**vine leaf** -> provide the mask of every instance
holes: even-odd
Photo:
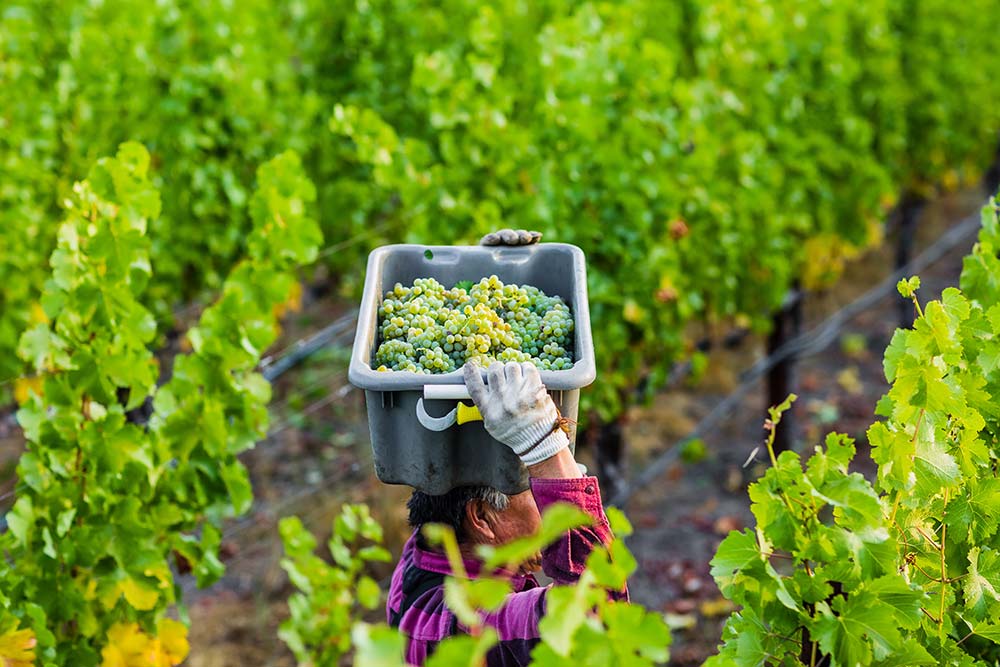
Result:
[[[596,604],[598,596],[605,595],[603,590],[593,588],[594,576],[591,572],[585,571],[575,586],[558,586],[549,590],[546,601],[547,606],[546,613],[539,624],[539,632],[542,639],[553,651],[562,656],[568,656],[573,645],[572,640],[575,633],[586,621],[591,608]]]
[[[405,664],[404,655],[406,644],[406,637],[397,630],[381,625],[371,625],[364,623],[356,623],[351,631],[351,637],[356,650],[353,663],[358,667],[401,667]]]
[[[950,530],[955,531],[957,536],[966,536],[976,543],[984,543],[996,532],[1000,521],[1000,479],[990,478],[981,480],[973,479],[968,481],[966,493],[956,495],[947,505],[944,519]]]
[[[477,637],[463,635],[450,637],[439,644],[430,658],[425,663],[426,667],[479,667],[485,663],[485,657],[488,651],[499,642],[496,631],[491,628],[487,628]]]
[[[572,529],[591,524],[594,518],[577,507],[566,503],[555,503],[547,508],[542,517],[541,527],[534,535],[514,541],[499,547],[479,547],[478,554],[484,561],[484,571],[491,571],[505,567],[513,570],[515,566],[524,562]]]
[[[968,552],[969,570],[963,581],[963,590],[968,611],[973,618],[978,621],[994,616],[1000,602],[1000,553],[987,547],[974,547]]]
[[[893,614],[886,613],[886,609],[878,604],[873,596],[856,592],[845,598],[837,597],[830,606],[825,602],[816,603],[818,619],[812,628],[812,635],[818,642],[823,651],[833,656],[836,664],[852,667],[871,664],[874,659],[881,660],[890,655],[903,641]]]
[[[723,540],[711,562],[711,574],[718,584],[723,594],[728,596],[737,579],[739,573],[754,565],[759,565],[763,560],[755,534],[749,529],[745,529],[741,532],[733,531]]]

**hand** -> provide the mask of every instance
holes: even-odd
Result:
[[[480,241],[480,245],[487,246],[514,246],[529,245],[538,243],[541,238],[542,234],[536,231],[506,229],[502,229],[484,236]]]
[[[505,365],[498,362],[493,363],[487,371],[488,385],[483,383],[479,365],[469,361],[464,367],[464,378],[471,397],[482,415],[485,428],[490,435],[513,450],[527,467],[551,458],[569,446],[568,435],[561,429],[556,427],[560,415],[541,381],[539,372],[533,364],[510,362]]]

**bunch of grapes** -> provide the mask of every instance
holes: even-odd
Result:
[[[375,356],[379,371],[405,371],[434,374],[454,371],[472,359],[484,367],[495,361],[531,361],[541,370],[564,370],[572,367],[573,318],[569,307],[559,296],[548,296],[534,286],[505,285],[494,275],[474,283],[460,283],[449,290],[433,278],[416,279],[410,288],[397,283],[385,296],[379,310],[379,346]]]

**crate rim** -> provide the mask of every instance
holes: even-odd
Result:
[[[584,251],[576,245],[556,242],[526,246],[433,245],[423,244],[391,244],[378,247],[370,252],[366,267],[364,292],[358,314],[357,325],[348,372],[348,381],[359,389],[378,392],[419,391],[424,385],[433,384],[443,385],[463,383],[463,373],[461,369],[444,374],[424,374],[407,371],[377,371],[370,367],[370,346],[364,333],[377,316],[377,304],[382,296],[379,290],[369,289],[369,279],[385,257],[395,251],[413,249],[424,251],[470,248],[498,252],[534,253],[540,248],[559,247],[569,250],[576,274],[582,278],[582,283],[574,287],[587,306],[581,309],[574,304],[573,312],[575,325],[582,333],[583,350],[578,351],[579,358],[569,370],[540,370],[541,380],[550,392],[580,389],[593,383],[596,378],[596,366],[590,319],[586,277],[586,264]]]

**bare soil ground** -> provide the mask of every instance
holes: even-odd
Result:
[[[276,521],[294,513],[324,539],[342,502],[366,502],[385,526],[390,549],[397,554],[408,532],[405,522],[406,488],[382,485],[373,477],[363,395],[346,384],[344,349],[331,348],[279,379],[272,408],[274,435],[243,457],[251,472],[257,499],[250,516],[233,521],[225,530],[223,548],[228,575],[209,590],[197,592],[192,581],[183,581],[191,618],[191,667],[292,666],[295,661],[277,637],[277,625],[288,615],[284,601],[292,591],[280,567],[281,550]],[[637,493],[626,508],[637,529],[630,542],[640,566],[631,583],[633,600],[665,612],[675,629],[672,666],[697,665],[714,652],[729,608],[709,576],[709,562],[725,533],[753,524],[745,489],[765,469],[760,462],[743,465],[751,451],[762,442],[766,393],[763,383],[728,420],[704,438],[707,454],[701,461],[675,464],[655,483]],[[873,470],[863,434],[873,419],[874,404],[886,389],[881,363],[882,353],[898,321],[896,296],[890,296],[848,324],[837,344],[798,363],[793,427],[797,450],[812,448],[830,430],[848,433],[859,440],[858,470],[871,477]],[[749,337],[738,350],[712,352],[709,368],[698,386],[684,386],[657,396],[652,404],[631,410],[626,428],[630,466],[633,472],[687,433],[710,409],[739,383],[739,374],[764,354],[762,340]],[[804,306],[806,331],[873,286],[892,271],[892,238],[882,248],[854,261],[834,289],[809,295]],[[932,203],[920,222],[917,252],[982,204],[985,195],[976,190]],[[279,348],[330,322],[344,311],[344,303],[326,297],[307,300],[304,310],[289,322]],[[10,506],[14,463],[24,445],[12,418],[0,416],[0,513]],[[921,300],[936,298],[944,287],[957,284],[962,259],[972,240],[922,272]],[[590,464],[590,452],[582,451],[581,460]]]

